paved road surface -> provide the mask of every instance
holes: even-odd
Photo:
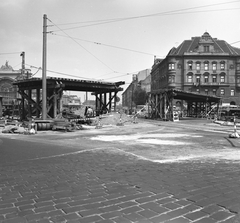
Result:
[[[92,222],[111,223],[137,222],[141,223],[150,222],[188,223],[193,222],[201,223],[224,222],[240,222],[240,170],[239,139],[229,139],[227,135],[233,131],[232,127],[216,125],[202,120],[194,123],[189,121],[176,123],[168,122],[139,121],[139,124],[78,131],[73,133],[51,132],[41,132],[34,136],[18,135],[0,135],[0,222],[37,222],[41,223],[50,222]]]

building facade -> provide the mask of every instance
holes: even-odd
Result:
[[[15,81],[22,78],[26,78],[31,75],[31,70],[27,69],[24,70],[24,75],[21,69],[19,70],[14,70],[11,65],[10,66],[7,60],[4,66],[3,64],[0,68],[0,97],[2,97],[2,101],[0,106],[2,107],[1,110],[11,109],[16,102],[16,99],[20,98],[17,91],[18,91],[17,87],[11,84]]]
[[[171,49],[165,59],[155,59],[151,73],[151,91],[153,94],[159,90],[178,89],[180,90],[221,97],[223,104],[240,105],[240,49],[232,46],[223,40],[219,40],[216,38],[212,38],[208,32],[205,32],[202,36],[196,37],[192,37],[191,40],[184,40],[176,49],[175,47]]]
[[[133,95],[135,90],[139,87],[140,87],[148,93],[150,93],[151,89],[151,79],[150,72],[151,74],[151,69],[146,69],[141,71],[137,73],[139,74],[134,74],[132,78],[132,82],[130,84],[123,93],[122,96],[122,105],[125,110],[129,110],[130,112],[131,113],[134,109],[136,106],[134,102],[133,101]]]

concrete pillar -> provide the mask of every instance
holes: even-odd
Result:
[[[37,105],[40,105],[40,89],[36,89],[36,101]],[[36,115],[39,119],[40,116],[40,112],[37,108],[36,113]]]
[[[0,97],[0,116],[1,118],[3,114],[2,113],[2,107],[3,105],[2,101],[2,97]]]
[[[56,118],[57,114],[57,100],[58,96],[56,90],[57,89],[54,89],[53,96],[53,118]]]

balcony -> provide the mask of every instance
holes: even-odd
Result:
[[[168,85],[168,87],[172,87],[172,88],[176,87],[176,83],[174,82],[169,82]]]
[[[170,70],[168,70],[168,74],[172,74],[171,75],[176,73],[176,70],[174,69]]]

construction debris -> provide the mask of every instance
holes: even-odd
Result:
[[[113,112],[113,113],[106,114],[95,117],[87,117],[79,119],[71,119],[69,117],[64,119],[63,115],[59,115],[56,119],[40,120],[42,119],[33,119],[21,122],[16,120],[8,119],[0,119],[0,126],[2,130],[2,133],[7,133],[24,134],[31,135],[35,134],[39,131],[45,131],[49,130],[56,131],[62,131],[69,132],[79,130],[100,129],[104,127],[109,125],[118,126],[123,126],[127,123],[131,124],[132,123],[136,123],[136,116],[130,116],[124,113]],[[71,116],[75,118],[77,116]]]

